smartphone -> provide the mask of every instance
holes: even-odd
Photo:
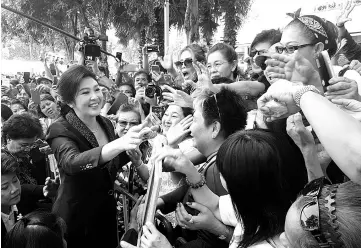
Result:
[[[24,80],[25,83],[29,83],[30,81],[30,72],[24,72],[23,76]]]
[[[49,67],[52,75],[56,75],[56,73],[55,64],[53,63],[51,63]]]
[[[152,65],[151,67],[151,71],[155,72],[159,74],[160,73],[160,69],[158,65]]]
[[[160,119],[158,120],[162,120],[162,118],[165,112],[165,108],[164,107],[156,106],[152,106],[151,109],[154,114]]]
[[[323,86],[325,92],[326,90],[327,92],[327,88],[329,85],[329,80],[334,77],[336,76],[336,75],[333,69],[329,55],[327,51],[322,51],[321,53],[316,60],[316,63],[319,70]]]
[[[111,106],[107,113],[107,115],[116,115],[116,114],[119,109],[121,105],[128,103],[128,98],[125,94],[121,93],[119,93],[117,97]]]
[[[40,92],[37,90],[32,89],[30,90],[31,94],[31,97],[32,101],[36,104],[40,104]]]
[[[120,63],[122,60],[122,53],[120,52],[116,52],[116,57],[119,61]]]

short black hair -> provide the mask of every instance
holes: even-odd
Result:
[[[13,99],[10,103],[10,105],[20,105],[27,111],[28,111],[28,107],[21,101],[17,99]]]
[[[6,175],[12,173],[17,173],[19,169],[19,164],[15,158],[16,157],[14,157],[4,150],[2,150],[1,153],[1,175]]]
[[[151,76],[147,71],[143,70],[139,70],[134,74],[133,79],[135,82],[135,78],[138,76],[143,74],[146,75],[148,82],[149,83],[153,82],[152,81],[152,77]]]
[[[26,215],[17,222],[7,235],[6,247],[11,248],[44,248],[48,247],[59,248],[64,248],[63,238],[66,231],[66,225],[64,220],[60,217],[55,214],[50,212],[37,210]]]
[[[45,77],[41,77],[36,80],[36,84],[38,85],[45,81],[47,83],[53,84],[53,81]]]
[[[281,41],[282,34],[280,30],[278,29],[271,29],[267,30],[264,30],[260,33],[258,33],[252,42],[250,47],[251,51],[253,50],[255,45],[265,42],[270,43],[271,46]],[[253,57],[255,56],[250,56]]]
[[[2,103],[1,104],[1,116],[5,122],[6,121],[13,115],[13,113],[9,107]]]
[[[122,83],[118,85],[118,88],[122,86],[126,86],[125,85],[130,87],[132,92],[132,96],[135,97],[136,93],[136,91],[134,85],[131,83]]]
[[[127,104],[122,104],[119,108],[116,114],[118,117],[120,113],[133,112],[137,114],[139,118],[140,123],[141,121],[141,115],[139,111],[138,107],[137,107],[133,104],[125,103]]]
[[[95,74],[89,70],[84,66],[80,65],[76,65],[71,67],[62,74],[57,85],[57,91],[59,95],[64,103],[70,103],[74,101],[77,92],[79,88],[80,84],[83,79],[88,77],[92,78],[97,81],[96,78]]]
[[[299,149],[292,146],[285,134],[271,132],[266,130],[243,130],[232,135],[223,143],[218,152],[216,164],[219,171],[225,180],[230,195],[239,219],[243,224],[244,232],[240,247],[248,247],[254,244],[271,238],[281,233],[284,229],[285,218],[288,210],[297,197],[298,193],[304,186],[307,182],[307,173],[304,160],[302,154]]]
[[[24,113],[20,114],[15,114],[10,117],[3,125],[2,132],[3,130],[3,135],[7,138],[14,140],[26,138],[42,137],[43,133],[42,127],[40,123],[39,119],[28,113]]]
[[[208,92],[203,93],[199,98],[202,103],[202,115],[205,120],[205,124],[209,126],[214,122],[217,121],[221,124],[221,132],[223,132],[225,138],[237,131],[245,128],[247,119],[247,115],[246,106],[244,102],[240,96],[234,91],[223,87],[219,93],[215,94]]]

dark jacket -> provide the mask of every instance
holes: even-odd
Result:
[[[64,116],[60,118],[49,127],[46,139],[53,151],[58,164],[61,182],[58,192],[58,195],[53,207],[53,212],[57,214],[64,219],[67,225],[68,248],[75,247],[117,247],[116,209],[116,204],[113,194],[113,185],[117,172],[128,160],[128,156],[124,153],[105,164],[99,164],[99,161],[102,149],[98,144],[94,135],[76,115],[72,110]],[[106,118],[98,116],[97,120],[107,135],[110,142],[115,139],[115,133],[111,122]]]

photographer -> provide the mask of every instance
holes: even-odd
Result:
[[[145,115],[147,116],[149,113],[152,106],[156,106],[157,104],[157,96],[158,95],[154,94],[147,95],[147,91],[148,87],[151,83],[152,78],[151,77],[147,72],[143,70],[139,70],[139,71],[135,73],[134,78],[136,93],[135,97],[141,104]],[[148,93],[152,93],[154,92],[150,92]]]

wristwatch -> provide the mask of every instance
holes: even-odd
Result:
[[[305,86],[297,90],[294,96],[294,100],[297,106],[300,107],[300,101],[303,94],[309,91],[311,91],[313,92],[321,95],[321,93],[316,87],[312,85],[307,85],[309,86]]]

